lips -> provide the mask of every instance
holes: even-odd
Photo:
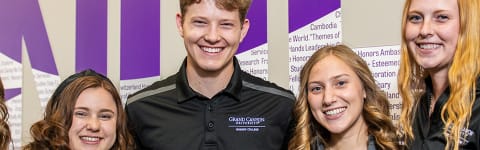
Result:
[[[441,44],[429,43],[424,43],[426,44],[419,43],[421,44],[417,44],[418,47],[422,49],[436,49],[442,46]]]
[[[332,109],[322,112],[326,115],[329,116],[333,116],[341,113],[345,111],[346,109],[346,107],[342,107],[338,108]]]
[[[85,142],[88,143],[95,143],[99,142],[102,138],[95,136],[80,136],[80,139]]]
[[[204,52],[213,53],[217,53],[221,52],[223,48],[219,48],[205,47],[201,47],[201,48]]]

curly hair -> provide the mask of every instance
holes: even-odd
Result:
[[[444,129],[444,135],[446,135],[447,143],[445,149],[451,149],[458,150],[459,146],[460,132],[463,127],[468,127],[472,111],[472,107],[476,99],[475,90],[476,81],[480,74],[480,61],[478,61],[480,54],[480,23],[480,3],[477,1],[471,1],[457,0],[459,12],[460,22],[460,31],[459,29],[457,44],[452,63],[448,71],[448,80],[451,94],[446,103],[441,110],[442,121],[445,123],[445,126],[449,126],[451,131]],[[401,55],[401,60],[398,79],[398,87],[402,100],[402,113],[399,122],[400,127],[402,131],[399,135],[405,137],[401,140],[405,143],[408,143],[414,139],[412,126],[415,114],[415,110],[418,106],[422,95],[424,95],[426,88],[424,80],[428,75],[415,60],[413,56],[408,49],[406,42],[406,37],[405,33],[408,14],[412,0],[406,0],[403,11],[402,20],[402,32]]]
[[[0,79],[0,149],[8,149],[9,144],[11,141],[11,136],[9,127],[7,121],[8,123],[8,110],[6,105],[5,104],[5,98],[4,89],[1,78]]]
[[[111,149],[114,150],[125,150],[134,148],[134,143],[133,138],[127,128],[127,118],[124,112],[120,97],[116,89],[110,80],[102,75],[91,70],[87,70],[71,76],[61,83],[52,96],[46,107],[44,119],[33,124],[30,130],[32,137],[34,141],[25,146],[24,149],[49,149],[68,150],[70,149],[69,144],[68,130],[70,129],[72,122],[74,108],[78,97],[86,89],[99,87],[103,88],[110,93],[115,101],[116,107],[118,111],[116,127],[116,139]]]
[[[379,149],[384,149],[393,150],[398,149],[398,146],[396,138],[396,129],[393,124],[389,115],[389,102],[384,93],[376,84],[371,72],[368,67],[365,61],[351,50],[350,48],[344,45],[339,45],[335,46],[326,46],[316,51],[305,64],[300,73],[300,90],[298,99],[295,106],[294,112],[297,123],[293,137],[289,143],[289,150],[307,150],[311,149],[310,144],[317,139],[325,145],[329,145],[326,141],[331,137],[329,131],[320,125],[314,118],[307,100],[308,91],[307,88],[311,71],[315,64],[328,56],[334,56],[340,59],[348,65],[354,71],[361,81],[366,93],[366,97],[362,113],[363,117],[368,127],[368,134],[373,135]]]

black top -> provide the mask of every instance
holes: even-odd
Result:
[[[415,150],[442,150],[446,147],[446,142],[445,138],[443,134],[445,126],[441,119],[441,110],[447,101],[450,94],[450,90],[448,87],[442,94],[439,98],[434,107],[435,107],[431,117],[429,117],[430,105],[430,99],[432,91],[432,82],[430,78],[425,80],[427,87],[426,94],[422,98],[417,110],[413,126],[414,140],[411,144],[410,149]],[[470,123],[467,129],[463,128],[462,135],[467,135],[467,138],[461,138],[460,143],[460,149],[480,150],[480,81],[479,79],[477,79],[476,92],[476,99],[473,106],[472,110],[472,114],[470,119]]]
[[[234,59],[234,72],[228,86],[210,99],[192,90],[188,85],[186,74],[186,58],[178,73],[154,84],[130,96],[127,101],[126,111],[129,121],[134,125],[134,135],[139,149],[172,150],[218,149],[223,150],[272,150],[287,149],[287,145],[293,130],[292,115],[295,98],[291,92],[247,73],[241,70],[235,57]]]

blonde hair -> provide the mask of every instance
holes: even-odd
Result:
[[[480,6],[479,1],[471,1],[457,0],[459,10],[460,24],[459,37],[457,43],[456,49],[451,66],[448,72],[448,80],[450,88],[450,96],[445,104],[441,109],[442,120],[445,124],[444,132],[447,142],[445,149],[450,149],[459,150],[461,131],[463,127],[468,127],[472,111],[472,107],[475,100],[476,81],[480,73],[479,69],[480,63],[477,58],[480,58],[480,44],[477,42],[480,41],[480,18],[478,18]],[[414,139],[413,131],[411,126],[415,115],[415,110],[419,104],[421,97],[425,92],[425,85],[424,80],[427,76],[424,70],[418,65],[413,57],[409,52],[406,44],[405,29],[409,8],[412,0],[407,0],[403,9],[402,30],[401,57],[400,69],[398,79],[400,94],[403,100],[402,107],[402,112],[399,123],[402,129],[403,142],[408,143]]]
[[[348,65],[354,71],[361,81],[366,93],[366,96],[362,114],[368,127],[368,133],[374,136],[378,148],[383,149],[397,149],[398,147],[396,141],[395,128],[389,115],[389,103],[384,93],[376,84],[371,72],[368,67],[365,61],[351,50],[350,48],[344,45],[339,45],[335,46],[327,46],[322,48],[315,52],[305,64],[300,74],[300,90],[299,95],[294,111],[297,123],[293,137],[289,143],[289,150],[307,150],[311,149],[310,144],[317,139],[323,144],[328,146],[327,141],[330,137],[329,131],[324,128],[314,119],[307,100],[308,91],[307,89],[308,79],[312,69],[316,63],[320,61],[324,58],[331,55],[340,59]]]

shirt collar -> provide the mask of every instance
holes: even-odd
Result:
[[[178,96],[178,102],[181,103],[192,99],[196,97],[200,97],[200,94],[196,92],[190,87],[188,83],[186,71],[187,59],[185,58],[177,74],[176,85],[177,90],[178,88],[177,98]],[[234,55],[233,59],[234,71],[232,76],[226,88],[218,93],[217,95],[222,93],[230,96],[235,99],[235,100],[240,101],[240,94],[242,86],[242,79],[241,77],[242,71],[238,63],[238,61],[236,57]]]

